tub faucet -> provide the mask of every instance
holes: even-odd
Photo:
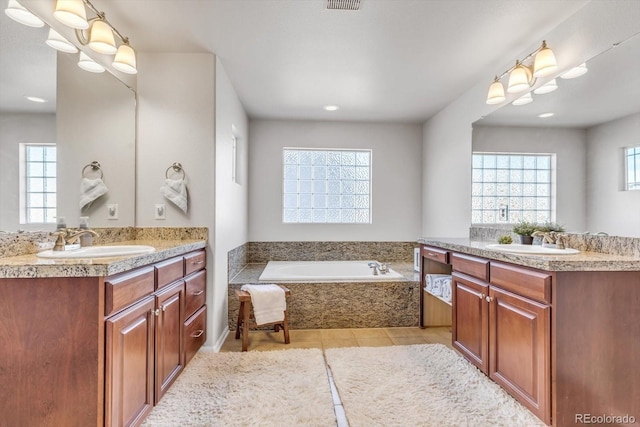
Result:
[[[57,238],[53,248],[54,251],[64,251],[67,244],[72,244],[81,236],[87,234],[91,234],[96,237],[99,235],[97,233],[90,229],[74,230],[65,228],[57,231],[54,235],[57,235]]]
[[[389,270],[386,264],[381,264],[376,261],[373,261],[368,263],[369,267],[373,268],[373,274],[375,275],[382,274],[386,274]]]

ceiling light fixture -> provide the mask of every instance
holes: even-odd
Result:
[[[540,118],[548,118],[554,116],[554,113],[550,112],[546,112],[548,113],[542,113],[537,116]]]
[[[82,46],[87,46],[96,53],[115,56],[111,63],[115,69],[121,72],[129,74],[137,74],[136,54],[134,50],[129,44],[128,38],[122,35],[106,18],[105,13],[96,9],[89,0],[57,0],[54,15],[59,21],[71,28],[75,29],[76,38]],[[96,16],[87,20],[87,8]],[[88,63],[86,58],[82,58],[78,65]],[[99,72],[105,71],[92,71],[98,68],[89,64],[90,71]],[[120,39],[120,47],[116,41],[116,37]],[[88,58],[87,54],[83,55]]]
[[[335,111],[339,110],[340,107],[336,105],[327,105],[322,108],[327,111]]]
[[[588,69],[585,62],[569,70],[561,75],[560,74],[560,78],[565,79],[571,79],[579,77],[587,73]]]
[[[542,94],[546,94],[555,91],[558,87],[555,79],[550,80],[550,81],[539,87],[534,90],[534,93],[539,95]]]
[[[530,92],[528,92],[523,95],[512,102],[512,105],[516,106],[520,106],[528,104],[532,102],[533,102],[533,98]]]
[[[486,101],[487,104],[498,104],[505,101],[504,92],[504,88],[500,80],[504,77],[509,74],[509,78],[507,88],[507,93],[520,93],[525,91],[532,87],[538,77],[544,77],[550,75],[556,71],[558,67],[553,51],[547,45],[545,40],[540,47],[521,60],[517,60],[514,66],[495,77],[494,81],[490,86]],[[526,65],[526,61],[533,58],[533,65]]]
[[[77,47],[71,43],[65,38],[52,28],[50,27],[47,40],[45,42],[47,45],[57,50],[67,53],[74,53],[78,52]]]
[[[31,102],[40,103],[45,103],[48,101],[44,99],[39,97],[29,96],[24,97]]]
[[[16,0],[9,0],[6,8],[5,13],[8,17],[17,22],[31,27],[44,27],[44,22],[39,18],[28,10],[23,6]]]

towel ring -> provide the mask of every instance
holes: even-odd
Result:
[[[100,179],[104,178],[103,177],[103,171],[102,171],[100,163],[96,161],[92,161],[91,163],[86,165],[82,170],[82,177],[86,179],[85,172],[87,168],[91,168],[92,172],[98,170],[100,173]]]
[[[169,172],[172,168],[175,173],[180,173],[182,174],[182,178],[183,180],[186,176],[185,172],[181,164],[177,162],[176,162],[166,169],[165,176],[168,180],[169,176]]]

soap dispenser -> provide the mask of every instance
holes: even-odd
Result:
[[[80,236],[79,240],[82,247],[91,246],[92,246],[93,242],[93,236],[89,233],[87,233]],[[83,217],[79,217],[79,229],[82,230],[88,230],[89,228],[89,222],[88,224],[89,217],[85,216],[81,216]]]

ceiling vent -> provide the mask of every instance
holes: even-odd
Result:
[[[326,9],[331,10],[360,10],[361,0],[327,0],[327,5]]]

